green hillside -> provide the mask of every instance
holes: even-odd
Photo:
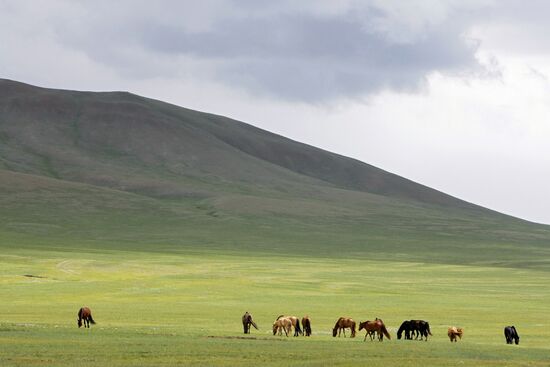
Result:
[[[364,163],[293,141],[228,118],[190,110],[123,92],[92,93],[45,89],[7,80],[0,80],[0,234],[3,246],[14,245],[114,248],[159,251],[202,250],[251,251],[269,253],[292,250],[294,254],[329,256],[471,264],[492,264],[523,267],[547,267],[550,260],[550,228],[503,215],[465,202]]]

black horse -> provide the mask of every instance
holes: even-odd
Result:
[[[405,340],[409,340],[412,339],[411,336],[411,328],[410,321],[407,320],[403,322],[398,330],[397,334],[397,338],[400,339],[402,338],[403,331],[405,333],[404,338]]]
[[[416,341],[420,335],[420,340],[423,340],[425,338],[426,342],[428,339],[428,335],[432,335],[428,321],[420,320],[405,320],[401,325],[398,331],[397,336],[400,340],[404,331],[405,335],[404,340],[412,340],[414,336]]]
[[[511,345],[514,341],[516,345],[519,344],[519,338],[520,338],[515,328],[515,326],[508,326],[504,328],[504,334],[506,339],[506,343]]]
[[[254,321],[253,322],[252,315],[247,312],[242,316],[242,325],[243,323],[244,334],[249,334],[251,325],[255,327],[253,328],[259,329]]]

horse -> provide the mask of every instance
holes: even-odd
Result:
[[[425,337],[425,341],[429,340],[428,339],[428,335],[432,336],[428,322],[423,320],[410,320],[411,330],[411,331],[416,333],[415,339],[418,339],[418,336],[420,336],[420,340],[423,340]],[[412,333],[411,334],[411,340],[412,338]]]
[[[397,334],[397,338],[400,340],[404,331],[405,334],[403,339],[408,340],[412,339],[411,334],[411,327],[412,329],[411,322],[407,320],[403,322],[399,328]]]
[[[463,335],[463,330],[462,328],[458,328],[453,326],[448,328],[448,335],[450,339],[451,342],[457,342],[457,337],[461,339]]]
[[[373,341],[375,331],[378,335],[379,342],[383,341],[384,336],[391,340],[391,337],[385,326],[385,325],[381,319],[376,318],[376,321],[370,321],[360,322],[359,327],[359,331],[365,328],[366,332],[364,340],[365,342],[368,335]]]
[[[278,330],[279,335],[282,335],[282,331],[284,331],[286,336],[288,337],[288,335],[292,328],[292,323],[291,319],[283,317],[279,317],[274,321],[273,326],[273,335],[276,335]]]
[[[90,308],[86,307],[82,307],[78,312],[77,317],[78,315],[77,324],[79,328],[83,326],[83,324],[85,328],[90,328],[90,323],[95,324],[95,322],[93,319]]]
[[[258,328],[256,324],[253,320],[251,314],[248,313],[248,310],[242,317],[242,321],[244,332],[244,334],[250,334],[250,331],[251,325],[254,326],[258,331]]]
[[[307,315],[302,318],[302,323],[303,331],[305,332],[305,336],[311,336],[312,331],[311,326],[311,321],[309,317]]]
[[[279,315],[277,318],[277,320],[281,318],[287,318],[291,320],[293,326],[295,331],[294,334],[295,337],[301,335],[303,335],[303,331],[301,330],[299,318],[295,316],[289,316]]]
[[[514,341],[517,346],[519,344],[519,340],[520,338],[515,328],[515,326],[508,326],[504,328],[504,334],[506,339],[506,343],[511,345]]]
[[[345,337],[346,337],[345,332],[346,327],[351,329],[351,338],[354,338],[356,333],[356,323],[353,319],[345,317],[340,317],[337,321],[333,329],[333,337],[336,337],[337,333],[340,338],[340,334],[343,330],[344,336]]]

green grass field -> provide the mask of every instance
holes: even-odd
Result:
[[[130,366],[219,365],[280,366],[284,365],[455,366],[550,366],[550,226],[531,223],[470,204],[356,160],[299,143],[234,120],[189,110],[126,93],[87,93],[44,89],[0,79],[0,366]],[[395,339],[383,343],[331,337],[331,329],[340,315],[360,320],[383,318]],[[271,323],[279,314],[310,315],[314,327],[311,339],[271,336]],[[396,329],[404,319],[428,319],[434,335],[429,342],[395,341]],[[76,313],[82,305],[89,305],[98,324],[88,330],[76,328]],[[243,339],[241,315],[249,310],[261,328]],[[519,347],[504,344],[503,327],[514,324],[522,337]],[[447,326],[464,327],[465,338],[452,345],[446,337]]]
[[[4,249],[0,256],[0,366],[129,366],[216,365],[353,365],[364,363],[374,366],[448,366],[465,365],[488,366],[548,366],[550,362],[550,273],[532,269],[451,265],[296,256],[290,254],[245,256],[219,251],[191,251],[168,254],[132,251],[84,251],[67,249],[58,252],[20,246]],[[389,326],[393,340],[381,342],[364,342],[362,333],[355,339],[333,338],[330,333],[335,320],[342,315],[352,316],[357,321],[380,317]],[[270,332],[270,324],[280,313],[311,316],[313,324],[313,335],[310,339],[273,336]],[[434,335],[429,342],[395,340],[396,331],[402,320],[417,318],[429,320]],[[76,328],[76,313],[81,305],[91,306],[97,324],[88,330]],[[261,328],[244,340],[240,317],[246,311],[250,311]],[[520,346],[504,344],[503,326],[514,323],[521,337]],[[451,324],[465,328],[464,340],[451,345],[445,330]]]

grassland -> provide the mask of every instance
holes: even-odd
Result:
[[[126,93],[89,93],[43,89],[0,79],[0,366],[41,366],[308,365],[433,366],[550,366],[550,227],[523,221],[467,203],[364,163],[295,142],[228,118],[192,111]],[[330,332],[335,320],[344,314],[359,320],[383,318],[393,335],[403,319],[429,319],[434,335],[429,342],[402,341],[362,342],[362,338],[332,338]],[[314,337],[288,338],[270,335],[270,324],[281,313],[312,316]],[[91,307],[97,324],[87,331],[76,327],[76,311],[85,304]],[[240,316],[249,310],[261,327],[248,338],[242,338]],[[504,345],[503,326],[514,323],[522,338],[519,346]],[[465,340],[451,346],[445,335],[450,324],[466,328]]]
[[[375,366],[467,365],[486,366],[547,366],[550,362],[550,326],[547,315],[550,311],[550,273],[538,270],[383,261],[307,257],[284,254],[277,256],[240,255],[221,251],[190,251],[172,254],[131,251],[46,251],[20,246],[16,249],[3,249],[0,259],[0,366],[97,366],[246,365],[350,365],[365,363]],[[346,314],[358,320],[383,318],[395,339],[395,330],[403,319],[420,318],[431,321],[433,335],[429,343],[410,341],[363,342],[361,337],[353,339],[331,338],[330,331],[336,318]],[[280,313],[309,314],[313,320],[314,335],[309,339],[277,337],[270,334],[270,323]],[[90,305],[97,323],[89,330],[77,329],[76,312],[81,305]],[[253,314],[260,327],[249,339],[239,339],[242,335],[240,316],[247,310]],[[520,346],[505,345],[502,330],[507,324],[515,324],[521,336]],[[456,344],[450,344],[445,334],[448,325],[463,326],[466,331],[464,339]]]

